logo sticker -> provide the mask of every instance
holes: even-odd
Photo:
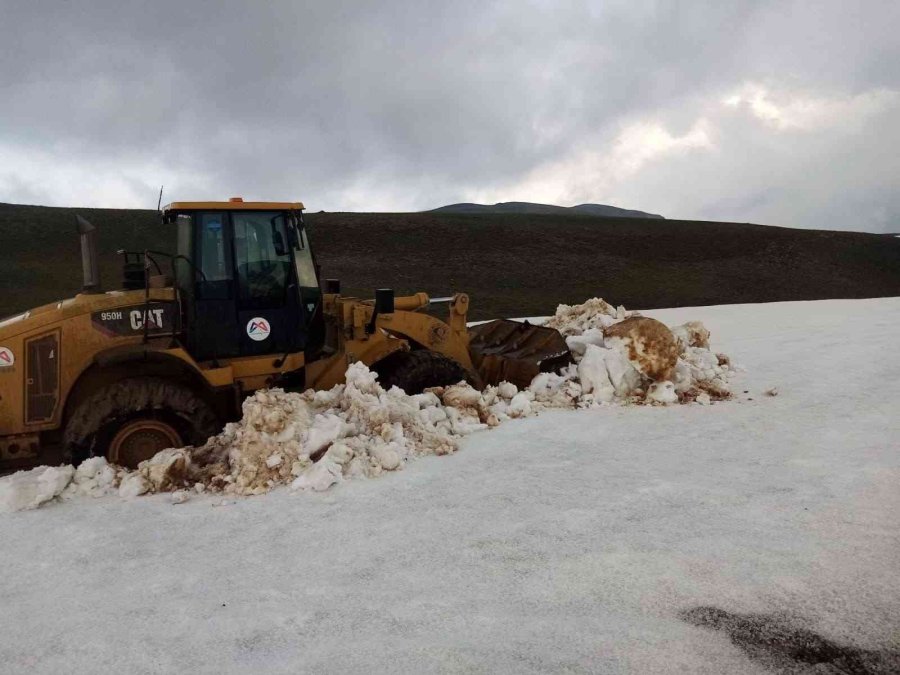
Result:
[[[0,367],[9,367],[13,366],[15,362],[15,358],[13,352],[8,348],[4,347],[0,347]]]
[[[261,317],[253,317],[248,323],[246,329],[247,334],[253,341],[261,341],[267,339],[271,333],[269,322],[265,319]]]
[[[165,334],[173,332],[173,319],[177,314],[173,304],[155,302],[128,306],[107,310],[93,312],[91,318],[93,327],[109,337],[116,337],[140,335],[144,334],[153,335]]]

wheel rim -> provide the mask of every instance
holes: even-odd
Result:
[[[150,458],[160,451],[168,448],[179,447],[184,445],[178,433],[172,426],[158,420],[139,419],[125,424],[115,435],[110,443],[108,455],[111,462],[130,468],[136,468],[140,462]]]

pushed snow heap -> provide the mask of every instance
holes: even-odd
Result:
[[[279,485],[289,484],[296,489],[320,491],[351,477],[372,477],[400,469],[415,456],[453,454],[462,436],[500,424],[504,420],[532,415],[548,408],[583,408],[614,404],[664,405],[696,401],[702,403],[730,397],[727,382],[731,370],[729,358],[709,351],[709,331],[697,321],[670,329],[661,323],[595,298],[577,306],[561,305],[546,324],[562,332],[576,362],[559,373],[540,373],[524,391],[507,382],[478,391],[464,382],[410,396],[397,387],[385,390],[366,366],[357,362],[347,368],[346,382],[327,391],[285,392],[281,389],[259,390],[244,401],[241,422],[231,423],[202,447],[163,450],[132,472],[108,465],[104,458],[91,458],[77,467],[41,467],[0,480],[0,512],[33,508],[53,499],[114,494],[129,498],[152,492],[173,492],[172,503],[184,503],[192,491],[245,495],[262,494]]]
[[[203,448],[193,451],[186,473],[188,479],[201,482],[213,490],[246,495],[266,492],[275,485],[291,482],[293,487],[323,490],[346,477],[372,477],[398,469],[411,457],[426,454],[449,454],[457,449],[456,437],[499,423],[477,402],[481,394],[467,385],[457,385],[412,396],[395,387],[385,391],[377,381],[377,376],[359,362],[348,367],[345,383],[328,391],[287,393],[279,389],[258,392],[244,402],[242,422],[228,425],[220,435],[211,439]]]
[[[710,332],[698,320],[671,328],[654,319],[644,317],[621,306],[614,307],[600,298],[593,298],[580,305],[561,305],[545,325],[557,329],[563,334],[576,362],[577,381],[581,388],[580,407],[598,402],[609,403],[613,402],[659,404],[698,402],[703,403],[730,398],[728,379],[732,372],[730,360],[726,355],[713,353],[709,348]],[[533,389],[541,374],[528,389]],[[562,376],[567,377],[572,373],[564,371]]]

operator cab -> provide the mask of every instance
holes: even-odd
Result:
[[[163,208],[163,220],[177,224],[178,254],[175,261],[176,285],[183,304],[188,350],[198,361],[271,354],[281,356],[299,351],[314,352],[321,348],[324,336],[320,289],[316,267],[302,219],[303,203],[245,202],[238,197],[226,202],[175,202]]]

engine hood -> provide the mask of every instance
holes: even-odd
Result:
[[[79,294],[73,297],[44,305],[0,320],[0,342],[41,328],[74,316],[138,303],[145,301],[145,293],[142,289],[133,291],[113,291],[95,294]],[[174,291],[170,288],[152,290],[149,299],[153,301],[165,301],[174,299]]]

